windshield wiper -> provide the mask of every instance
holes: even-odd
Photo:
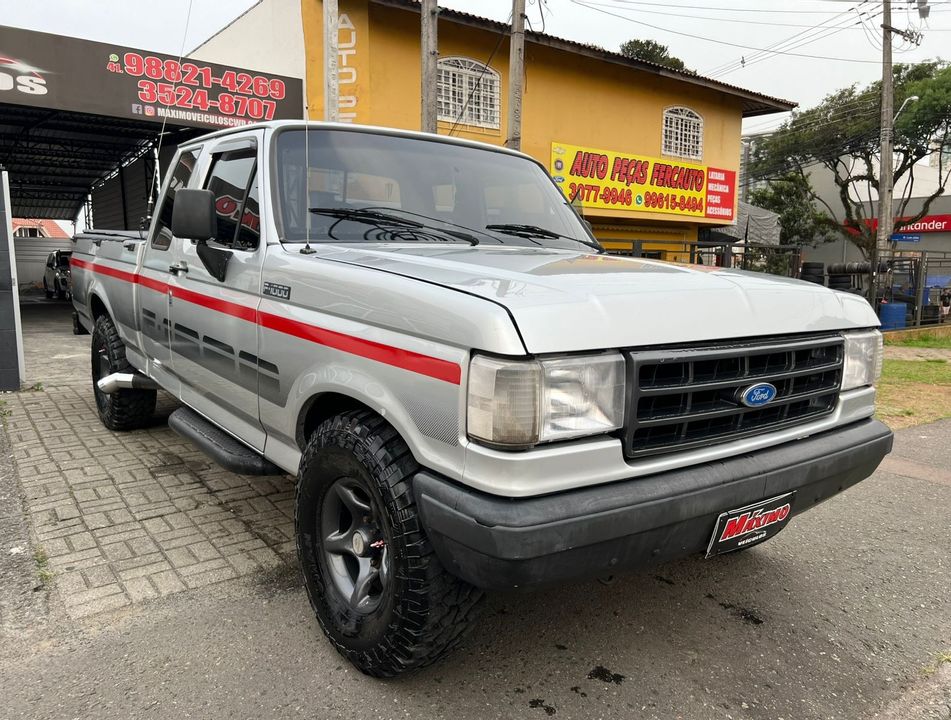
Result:
[[[376,208],[311,207],[308,212],[336,218],[338,222],[345,220],[364,223],[384,229],[389,228],[395,228],[404,232],[423,229],[435,230],[451,238],[464,241],[474,246],[479,244],[479,240],[470,234],[443,228],[396,215]],[[427,216],[396,208],[395,212],[402,212],[429,219]],[[332,229],[338,223],[334,223],[328,231],[332,238]],[[399,240],[406,240],[406,236],[400,236]],[[426,237],[424,232],[420,237]]]
[[[535,238],[564,239],[571,240],[595,249],[598,253],[602,253],[603,249],[601,246],[580,238],[564,235],[539,226],[527,224],[488,224],[485,229],[511,235],[530,239]]]
[[[309,212],[314,214],[323,215],[343,220],[349,220],[377,225],[386,224],[398,225],[408,227],[423,227],[423,224],[409,219],[372,209],[358,208],[318,207],[310,207]]]

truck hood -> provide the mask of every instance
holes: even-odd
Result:
[[[880,323],[864,297],[827,289],[811,283],[752,272],[544,248],[505,247],[415,246],[370,245],[366,246],[323,246],[315,256],[393,273],[479,296],[504,306],[513,318],[530,354],[680,343],[871,327]]]

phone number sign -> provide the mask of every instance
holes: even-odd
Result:
[[[736,176],[735,171],[640,155],[635,155],[557,142],[552,142],[550,172],[569,201],[583,207],[656,213],[720,220],[727,224],[735,221]]]
[[[198,127],[220,128],[273,119],[300,119],[303,115],[303,85],[300,79],[90,41],[12,28],[1,28],[0,33],[0,103],[13,103],[62,110]]]

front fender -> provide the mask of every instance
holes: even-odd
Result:
[[[308,441],[304,436],[304,422],[308,413],[323,396],[343,396],[366,406],[389,422],[405,441],[417,462],[458,479],[462,477],[464,454],[461,443],[461,386],[377,363],[355,362],[351,357],[328,363],[315,363],[299,375],[289,390],[285,407],[280,409],[262,397],[261,406],[262,420],[281,445],[302,450]]]

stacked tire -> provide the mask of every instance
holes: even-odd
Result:
[[[832,275],[838,274],[859,275],[869,274],[871,267],[871,262],[850,262],[846,263],[834,263],[829,265],[828,272]],[[887,264],[883,261],[879,261],[879,273],[887,272]]]
[[[824,284],[825,267],[824,263],[818,262],[804,262],[801,268],[800,279],[818,284]]]
[[[830,271],[828,282],[828,288],[836,290],[849,290],[852,286],[852,274],[834,274]]]

